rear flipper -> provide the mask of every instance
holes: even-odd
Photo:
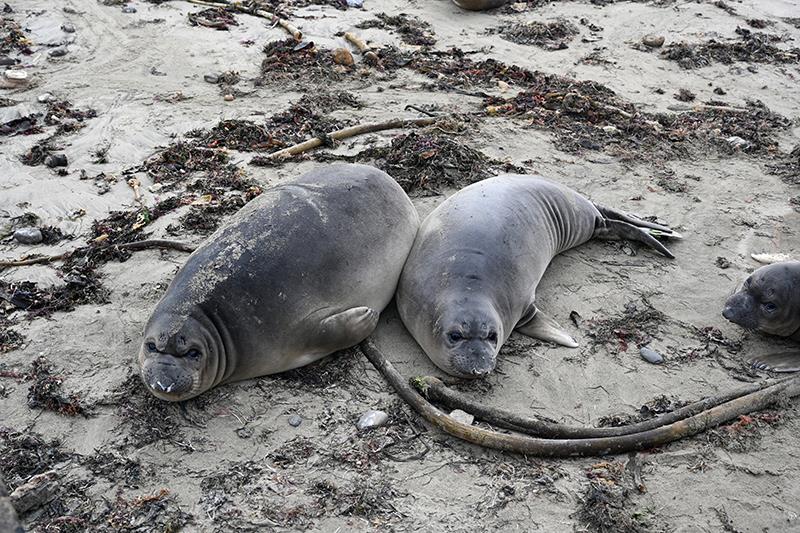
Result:
[[[800,371],[800,352],[794,351],[792,352],[782,352],[758,356],[750,359],[747,362],[756,369],[787,373]]]
[[[673,254],[654,237],[683,238],[680,234],[665,226],[643,220],[633,215],[594,204],[604,218],[595,230],[594,238],[613,240],[626,239],[641,242],[655,249],[668,258],[674,258]]]
[[[522,325],[518,325],[515,330],[532,338],[555,343],[566,347],[575,348],[579,346],[577,342],[552,318],[538,310],[531,320]]]

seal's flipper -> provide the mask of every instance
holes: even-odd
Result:
[[[795,351],[791,352],[783,352],[764,355],[759,356],[749,359],[748,363],[752,366],[757,369],[783,373],[796,372],[800,371],[800,352]]]
[[[606,220],[614,220],[624,222],[640,228],[646,228],[657,231],[648,232],[654,236],[661,236],[669,238],[682,239],[682,235],[676,232],[669,227],[657,224],[644,220],[633,214],[627,213],[596,204],[594,205]]]
[[[594,237],[602,239],[614,240],[623,239],[631,240],[641,242],[655,249],[668,258],[674,259],[674,255],[653,236],[652,232],[658,235],[662,235],[662,230],[652,228],[648,231],[627,222],[616,220],[604,219],[601,223],[595,230]]]
[[[321,323],[316,341],[315,342],[333,351],[344,349],[359,343],[371,334],[377,326],[379,313],[373,309],[365,306],[351,308],[326,318]]]
[[[577,342],[552,318],[537,310],[536,314],[526,323],[520,326],[518,325],[515,330],[532,338],[555,343],[566,347],[575,348],[579,346]]]

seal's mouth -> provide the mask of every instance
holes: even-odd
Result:
[[[142,380],[148,388],[156,397],[169,401],[180,401],[190,398],[199,394],[200,385],[197,372],[193,372],[173,363],[157,361],[145,365],[141,373]]]
[[[465,341],[450,349],[450,358],[451,364],[449,373],[461,378],[474,379],[485,377],[495,369],[496,365],[496,352],[494,343],[486,340],[476,340]]]

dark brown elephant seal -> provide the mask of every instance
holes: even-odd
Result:
[[[464,9],[475,11],[482,11],[500,7],[508,3],[508,0],[452,0],[456,5]]]
[[[727,319],[745,328],[800,341],[800,261],[785,261],[761,267],[746,279],[738,291],[727,300],[722,314]],[[761,369],[779,372],[793,372],[800,371],[800,350],[759,356],[749,360],[752,365]]]
[[[403,265],[418,229],[418,214],[406,194],[390,176],[372,167],[361,165],[336,165],[319,168],[295,180],[270,188],[246,207],[195,251],[176,275],[145,327],[139,358],[141,376],[151,392],[162,399],[174,401],[191,398],[219,384],[286,371],[310,363],[336,351],[357,344],[375,329],[379,314],[393,297]]]
[[[503,175],[470,185],[447,199],[424,220],[402,273],[397,296],[397,306],[405,326],[436,365],[449,374],[461,377],[480,377],[494,369],[498,352],[513,330],[529,336],[571,347],[577,347],[576,341],[536,305],[536,288],[553,256],[596,237],[610,239],[631,239],[646,243],[668,257],[674,256],[652,236],[680,237],[668,228],[610,209],[597,206],[571,189],[535,176]]]

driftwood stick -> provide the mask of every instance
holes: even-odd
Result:
[[[363,353],[403,399],[427,421],[439,429],[468,442],[485,447],[528,455],[549,457],[598,456],[650,449],[699,433],[744,414],[762,409],[784,398],[800,395],[800,375],[714,407],[701,413],[671,424],[632,435],[581,439],[545,439],[515,434],[505,434],[461,423],[434,407],[410,385],[405,380],[376,347],[370,338],[359,344]]]
[[[364,57],[374,63],[377,63],[379,59],[376,53],[358,36],[351,32],[347,32],[344,34],[344,38],[355,46]]]
[[[711,408],[770,386],[775,383],[760,383],[737,388],[732,391],[698,401],[657,417],[637,423],[618,427],[574,427],[518,415],[505,410],[485,406],[471,400],[464,395],[448,387],[438,378],[430,376],[413,379],[411,384],[429,400],[446,405],[449,409],[459,409],[471,413],[477,418],[494,426],[544,438],[578,439],[629,435],[661,427],[698,414]]]
[[[184,252],[191,252],[195,250],[196,246],[177,241],[158,239],[147,239],[149,240],[136,241],[127,243],[97,247],[84,246],[71,251],[56,255],[9,261],[0,261],[0,269],[10,267],[24,266],[38,264],[43,264],[66,259],[75,254],[93,249],[96,251],[101,251],[113,248],[124,249],[135,251],[154,248],[171,249]]]
[[[431,118],[409,119],[394,119],[386,122],[357,125],[332,132],[327,137],[334,140],[340,140],[364,134],[391,129],[404,128],[411,126],[426,126],[434,123],[438,118],[430,117]],[[299,154],[313,149],[323,145],[325,141],[321,138],[314,138],[267,155],[267,159],[274,159],[283,158]]]
[[[217,1],[201,0],[185,0],[190,3],[204,6],[220,8],[234,11],[240,13],[249,14],[270,20],[281,27],[289,33],[292,37],[298,41],[302,39],[302,32],[288,22],[282,19],[272,12],[262,9],[251,10],[243,7],[237,2],[233,3]]]

